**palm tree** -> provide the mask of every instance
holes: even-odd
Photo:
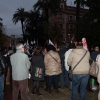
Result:
[[[25,32],[24,27],[24,23],[26,16],[27,13],[24,8],[18,8],[16,12],[14,14],[12,19],[14,24],[15,22],[15,24],[18,23],[20,20],[22,28],[23,37],[24,39]]]
[[[42,16],[39,11],[36,11],[30,10],[27,15],[26,18],[24,25],[25,25],[25,31],[29,33],[30,36],[31,34],[31,38],[34,38],[32,39],[39,37],[39,36],[44,34],[42,34],[43,32],[42,33],[43,28],[44,18]]]
[[[2,33],[2,26],[3,28],[2,18],[0,18],[0,33]]]
[[[59,8],[60,10],[60,4],[61,0],[38,0],[36,4],[32,7],[34,7],[34,10],[38,10],[39,11],[40,10],[44,12],[46,19],[46,20],[48,24],[49,12],[56,12]]]

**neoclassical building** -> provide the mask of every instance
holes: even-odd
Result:
[[[60,6],[61,10],[60,10],[56,13],[55,14],[51,13],[50,16],[50,22],[54,27],[54,25],[58,25],[61,30],[62,37],[64,41],[71,41],[71,40],[74,36],[76,33],[75,29],[76,25],[75,27],[76,19],[76,7],[68,6],[66,2],[66,0],[61,0],[61,2]],[[88,9],[80,8],[80,18],[86,13],[88,12]]]

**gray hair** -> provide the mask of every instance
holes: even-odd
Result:
[[[19,50],[23,47],[25,46],[21,43],[18,43],[16,46],[16,50]]]

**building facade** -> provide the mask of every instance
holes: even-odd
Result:
[[[51,13],[50,16],[50,22],[53,26],[58,25],[59,28],[61,28],[61,32],[63,40],[65,41],[69,41],[73,40],[76,33],[76,7],[68,6],[67,7],[66,0],[61,0],[61,2],[60,6],[61,10],[60,10],[56,13],[55,14]],[[84,14],[88,12],[88,9],[80,8],[80,18],[82,18]]]

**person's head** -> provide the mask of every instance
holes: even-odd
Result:
[[[57,46],[56,51],[60,51],[60,46]]]
[[[42,50],[45,55],[47,52],[46,47],[45,48],[44,46]]]
[[[42,55],[42,48],[41,47],[37,47],[34,52],[34,55],[37,56]]]
[[[94,49],[94,51],[99,51],[99,46],[95,46]]]
[[[7,49],[7,48],[3,46],[2,48],[1,46],[1,52],[4,52],[5,51],[6,53]]]
[[[24,45],[22,43],[18,43],[16,46],[16,50],[20,50],[24,52]]]
[[[75,44],[76,43],[70,43],[69,45],[69,49],[74,49],[76,47]]]
[[[5,47],[1,47],[1,51],[2,55],[6,55],[7,53],[7,48]]]
[[[52,45],[48,45],[46,48],[47,52],[49,52],[51,50],[56,51],[56,48]]]
[[[82,48],[83,46],[82,42],[77,42],[76,45],[77,48]]]

